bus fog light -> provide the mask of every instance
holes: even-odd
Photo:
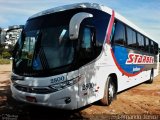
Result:
[[[65,100],[65,103],[68,104],[71,102],[71,98],[69,97],[68,96]]]

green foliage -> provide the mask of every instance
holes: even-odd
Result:
[[[12,54],[14,47],[13,45],[9,45],[8,48],[7,52],[8,51],[12,56]]]
[[[0,44],[0,54],[2,57],[2,52],[5,50],[4,45]]]
[[[9,45],[7,50],[6,48],[5,50],[5,45],[4,44],[0,44],[0,59],[4,59],[2,58],[7,59],[8,59],[12,56],[12,52],[14,47],[13,45]]]
[[[3,52],[2,53],[3,58],[9,59],[11,56],[11,54],[9,52],[5,51]]]
[[[8,59],[0,59],[0,64],[10,64],[10,60]]]
[[[0,64],[10,64],[11,60],[9,59],[11,56],[11,50],[14,48],[11,46],[9,46],[9,49],[5,49],[5,45],[4,44],[0,44]]]

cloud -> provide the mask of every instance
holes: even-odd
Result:
[[[126,1],[128,0],[122,0],[122,2],[117,2],[117,4],[113,5],[113,8],[122,15],[129,20],[139,27],[151,36],[153,36],[153,39],[157,41],[160,43],[160,41],[158,41],[160,38],[159,36],[160,34],[160,2],[155,0],[156,1],[150,0],[132,0]],[[117,0],[113,0],[115,1]]]
[[[0,22],[1,24],[5,24],[8,23],[8,19],[3,18],[5,17],[0,17]]]
[[[9,25],[18,24],[25,24],[25,22],[27,19],[27,18],[36,13],[44,10],[58,6],[64,5],[66,4],[70,4],[78,2],[85,2],[85,0],[54,0],[55,1],[51,0],[22,0],[0,0],[0,15],[3,20],[3,22],[0,22],[0,27],[8,27]],[[4,20],[8,20],[8,22],[5,22]],[[89,2],[90,1],[91,3],[91,0],[87,1]]]
[[[160,28],[157,26],[160,26],[160,2],[155,0],[106,0],[87,0],[89,1],[83,0],[0,0],[0,27],[8,27],[9,25],[20,24],[25,24],[25,21],[32,15],[38,12],[51,8],[58,6],[68,4],[84,2],[99,3],[107,6],[115,10],[126,18],[131,21],[138,26],[143,29],[148,33],[155,37],[158,41],[160,33]]]

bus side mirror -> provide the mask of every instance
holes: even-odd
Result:
[[[75,14],[71,19],[69,25],[69,36],[71,40],[74,40],[78,38],[79,34],[80,25],[82,21],[86,18],[90,18],[94,16],[93,15],[89,13],[83,12],[82,12]]]

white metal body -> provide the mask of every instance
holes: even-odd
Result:
[[[115,73],[117,77],[118,88],[117,92],[119,92],[123,90],[141,83],[148,80],[150,76],[151,71],[144,71],[135,76],[131,77],[122,74],[117,67],[113,59],[111,52],[111,45],[110,45],[105,42],[104,41],[103,48],[103,49],[100,55],[94,60],[78,69],[78,70],[58,75],[54,76],[41,78],[31,77],[25,77],[25,81],[17,80],[16,83],[19,84],[26,86],[43,87],[51,85],[51,79],[57,78],[62,76],[67,80],[73,79],[74,78],[78,79],[76,83],[72,86],[66,88],[59,91],[48,94],[39,94],[23,92],[18,90],[11,85],[12,92],[13,97],[18,100],[25,101],[23,102],[28,102],[25,97],[27,96],[31,96],[36,97],[37,101],[36,103],[31,103],[33,104],[42,105],[56,108],[67,109],[76,109],[99,100],[103,98],[106,80],[110,74]],[[98,9],[103,11],[111,15],[112,15],[112,10],[109,8],[101,5],[95,4],[84,3],[80,4],[74,4],[72,5],[51,9],[34,15],[29,19],[46,14],[48,14],[78,7],[78,6],[82,6],[88,8]],[[136,26],[123,17],[117,13],[115,11],[115,18],[118,19],[128,25],[145,35],[149,37],[148,35],[141,30]],[[158,76],[158,67],[159,65],[157,63],[157,69],[154,70],[154,76]],[[68,104],[65,103],[66,98],[70,98],[71,102]],[[83,88],[85,84],[86,85],[91,86],[84,90]]]

